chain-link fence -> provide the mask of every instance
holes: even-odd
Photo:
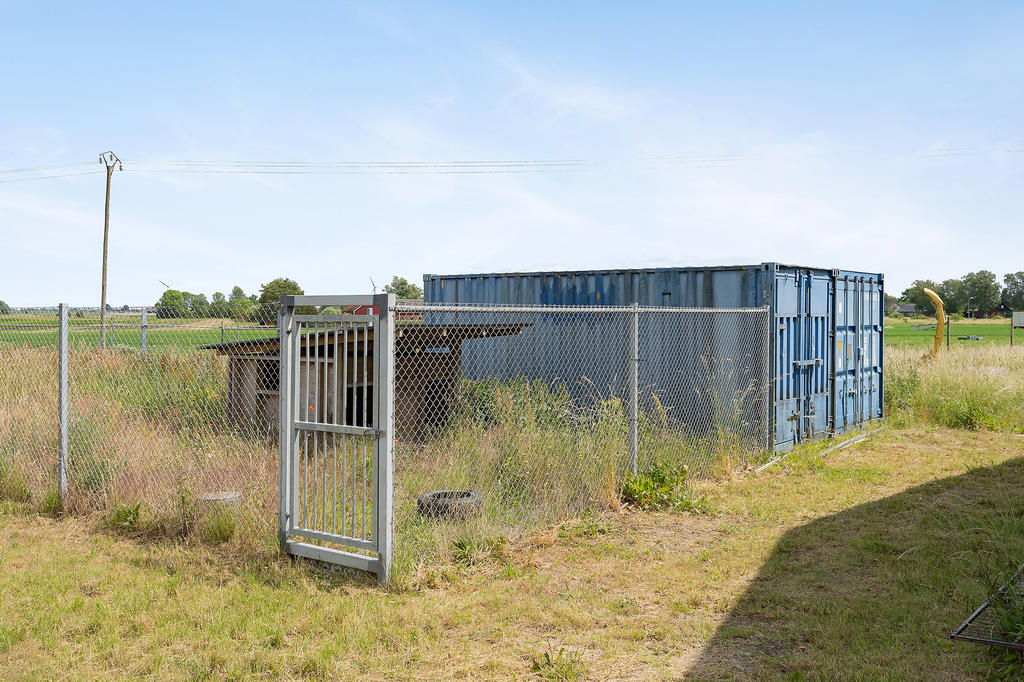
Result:
[[[200,309],[153,307],[108,312],[105,330],[101,330],[98,310],[67,309],[63,334],[60,309],[15,309],[0,317],[0,496],[70,512],[102,511],[122,525],[169,534],[201,534],[261,543],[273,534],[276,499],[277,410],[275,349],[277,307],[246,304]],[[266,358],[255,366],[268,390],[246,393],[232,400],[231,383],[246,380],[230,360],[254,352]]]
[[[730,471],[769,449],[768,309],[716,309],[435,305],[396,308],[394,411],[395,419],[395,548],[404,557],[427,554],[467,532],[501,533],[531,525],[550,523],[584,511],[616,506],[625,476],[658,468],[685,469],[690,477],[710,477]]]
[[[690,477],[711,477],[731,470],[768,449],[768,310],[732,309],[399,305],[394,312],[394,519],[396,560],[406,563],[434,555],[461,533],[504,534],[617,504],[625,477],[657,467],[685,468]],[[277,306],[244,306],[202,310],[141,308],[108,313],[105,340],[96,310],[68,309],[63,334],[59,309],[17,309],[0,316],[0,497],[76,512],[102,511],[113,523],[175,535],[196,535],[266,546],[274,541],[277,518],[280,375]],[[373,375],[342,365],[342,379],[317,372],[314,384],[342,381],[341,405],[365,411],[374,399]],[[361,486],[374,486],[365,458],[360,460]],[[309,308],[296,313],[337,315],[356,311]],[[342,448],[340,481],[346,480],[350,451]],[[339,418],[336,409],[334,423],[371,423]]]

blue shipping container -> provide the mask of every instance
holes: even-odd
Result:
[[[426,303],[524,304],[529,305],[624,305],[731,308],[769,306],[772,334],[769,340],[770,366],[770,427],[776,449],[785,450],[802,441],[845,432],[883,415],[884,278],[882,274],[765,263],[759,265],[673,268],[424,276],[424,294]]]

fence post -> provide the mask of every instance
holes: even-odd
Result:
[[[294,344],[291,336],[293,324],[294,306],[282,302],[278,310],[279,366],[279,403],[278,412],[279,448],[278,461],[279,505],[278,535],[281,552],[287,552],[288,532],[291,526],[292,492],[291,478],[292,472],[293,446],[290,419],[293,410],[292,375],[295,365],[293,355]]]
[[[147,351],[147,335],[148,331],[147,316],[147,309],[143,308],[141,316],[141,353],[144,358]]]
[[[630,471],[636,476],[638,469],[638,402],[639,346],[639,314],[638,303],[633,302],[630,317],[630,338],[631,348],[629,368],[629,445]]]
[[[69,386],[68,373],[69,368],[68,351],[68,304],[60,303],[59,308],[58,353],[58,418],[59,426],[57,476],[58,493],[63,507],[67,489],[68,428],[68,390]]]
[[[374,295],[374,303],[378,311],[374,334],[374,402],[374,425],[379,434],[375,445],[375,486],[374,515],[376,523],[374,531],[377,544],[378,562],[378,582],[384,586],[389,582],[393,551],[393,478],[394,456],[394,364],[395,312],[396,296],[392,294]]]
[[[225,339],[225,329],[224,322],[223,318],[221,322],[220,335],[220,343],[224,345]]]

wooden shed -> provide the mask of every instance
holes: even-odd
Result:
[[[447,423],[462,376],[462,344],[483,338],[516,335],[528,324],[426,324],[398,324],[395,333],[395,436],[402,440],[421,441],[433,430]],[[299,395],[316,396],[310,404],[302,407],[330,423],[372,424],[374,378],[373,373],[373,330],[371,326],[355,336],[340,329],[302,335],[299,363]],[[272,337],[203,346],[228,357],[227,412],[232,420],[274,428],[279,424],[279,338]],[[345,362],[338,362],[336,355],[346,354]],[[335,419],[343,412],[345,420]],[[305,389],[312,382],[313,391]]]

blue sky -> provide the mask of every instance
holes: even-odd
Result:
[[[316,3],[0,3],[7,68],[0,70],[0,169],[91,161],[108,148],[118,153],[127,169],[113,178],[109,302],[136,305],[156,301],[165,283],[208,295],[240,284],[248,293],[275,276],[293,276],[311,293],[360,293],[398,273],[416,281],[428,273],[784,262],[885,272],[891,291],[918,277],[946,278],[984,267],[1001,274],[1024,269],[1024,40],[1024,7],[1008,3],[858,3],[842,8],[812,3],[767,7],[759,3],[471,3],[458,4]],[[13,305],[98,304],[104,176],[22,180],[31,174],[0,174],[1,298]],[[480,161],[499,159],[581,159],[587,163],[570,171],[475,175],[411,174],[212,175],[159,172],[147,163],[168,161]]]

